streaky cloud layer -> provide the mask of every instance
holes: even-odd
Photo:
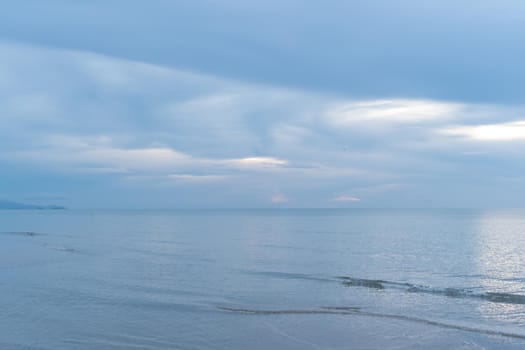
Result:
[[[0,159],[2,167],[0,194],[15,199],[49,192],[66,199],[69,207],[134,206],[157,207],[262,207],[271,205],[307,207],[356,206],[466,206],[478,206],[481,198],[493,198],[491,205],[514,206],[520,203],[519,189],[523,184],[521,155],[515,144],[525,140],[523,122],[525,107],[408,97],[387,99],[320,93],[307,89],[293,89],[273,84],[258,84],[195,72],[184,69],[106,56],[90,52],[40,47],[4,41],[0,46],[0,70],[6,73],[0,81]],[[100,202],[104,196],[111,196],[113,200]]]

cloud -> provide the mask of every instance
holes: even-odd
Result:
[[[77,171],[84,171],[88,173],[170,172],[179,169],[210,169],[221,170],[236,169],[246,171],[266,171],[285,166],[289,164],[287,160],[271,157],[217,158],[196,157],[169,147],[156,147],[134,148],[116,146],[108,136],[86,137],[58,136],[52,136],[47,139],[47,143],[41,144],[38,150],[20,151],[4,153],[0,153],[0,157],[20,161],[28,161],[47,164],[47,166],[56,166]],[[175,179],[211,179],[211,178],[184,174],[182,175],[169,175]]]
[[[287,166],[289,162],[285,160],[271,157],[248,157],[246,158],[235,159],[219,161],[225,164],[236,167],[244,169],[264,169]]]
[[[329,109],[326,113],[326,118],[329,123],[337,127],[357,127],[371,123],[384,125],[393,124],[409,124],[422,123],[436,121],[442,121],[456,117],[462,108],[461,104],[427,100],[413,100],[398,99],[394,100],[379,100],[357,101],[339,104]]]
[[[207,175],[179,174],[171,174],[173,175],[168,175],[168,178],[176,181],[191,182],[201,183],[204,182],[212,182],[221,181],[225,180],[229,178],[228,176],[220,175]]]
[[[282,194],[274,194],[270,199],[271,202],[276,204],[281,203],[285,203],[289,201],[289,199],[285,196]]]
[[[465,138],[478,141],[486,141],[490,142],[499,141],[518,141],[525,140],[525,121],[516,121],[497,124],[477,125],[471,126],[459,126],[447,128],[442,130],[442,133],[448,135],[465,137]]]
[[[10,39],[23,38],[29,42],[57,47],[78,48],[136,60],[207,72],[211,75],[235,77],[247,81],[257,81],[276,86],[297,86],[334,95],[355,97],[422,96],[435,99],[480,101],[485,100],[523,102],[522,84],[524,77],[521,58],[524,52],[522,44],[522,14],[525,9],[523,2],[486,0],[481,6],[473,7],[471,3],[448,0],[436,1],[402,1],[380,0],[356,3],[352,1],[332,0],[328,9],[325,2],[277,1],[207,1],[205,6],[195,1],[151,1],[147,2],[116,0],[109,2],[97,1],[83,2],[80,10],[76,2],[49,0],[28,2],[10,2],[0,14],[2,37]],[[112,86],[136,86],[134,80],[116,73],[111,68],[105,78]],[[92,69],[103,72],[108,67],[92,63]],[[271,27],[263,25],[269,20],[273,23]],[[126,16],[122,16],[122,8],[126,8]],[[296,16],[300,7],[302,16]]]
[[[353,196],[346,195],[342,195],[334,198],[333,200],[337,202],[357,202],[361,201],[361,199],[357,197]]]
[[[492,142],[464,142],[464,140],[490,141],[525,140],[524,106],[492,105],[403,97],[391,99],[324,94],[272,85],[253,84],[184,70],[84,52],[0,43],[0,71],[7,72],[0,81],[0,183],[13,192],[36,191],[80,193],[69,197],[73,205],[111,195],[115,203],[126,205],[128,192],[168,203],[175,194],[182,203],[205,196],[212,191],[218,204],[222,201],[233,206],[269,206],[269,194],[284,188],[294,205],[319,207],[327,204],[331,194],[352,193],[334,198],[334,202],[354,202],[365,197],[368,205],[418,205],[440,196],[444,207],[450,199],[458,197],[452,188],[470,186],[482,190],[498,176],[503,164],[507,178],[523,173],[519,152],[493,152],[506,146]],[[403,197],[392,193],[399,188],[398,184],[406,184]],[[274,199],[278,204],[287,200],[283,194],[275,194]],[[462,196],[457,203],[477,202]],[[472,185],[465,174],[475,175]],[[466,159],[465,154],[483,155]]]
[[[128,169],[123,168],[105,167],[79,167],[75,169],[76,172],[84,174],[126,174],[130,172],[130,170]]]
[[[354,187],[353,192],[360,194],[368,194],[366,195],[375,194],[379,194],[391,191],[396,191],[402,189],[406,187],[407,186],[403,184],[391,183],[387,183],[385,184],[376,184],[372,186],[361,187],[355,188]]]

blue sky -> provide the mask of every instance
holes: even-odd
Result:
[[[0,21],[0,198],[35,203],[55,203],[77,208],[322,207],[524,207],[525,99],[522,86],[525,80],[524,35],[525,5],[520,1],[322,1],[118,1],[27,1],[4,5]]]

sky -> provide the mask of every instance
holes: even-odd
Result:
[[[39,204],[56,204],[78,209],[267,208],[494,208],[525,207],[525,60],[525,3],[519,0],[495,1],[490,0],[438,1],[415,0],[323,1],[158,0],[142,1],[106,0],[102,1],[26,0],[4,4],[0,16],[0,199]]]

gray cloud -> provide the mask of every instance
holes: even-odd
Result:
[[[91,51],[128,59],[175,67],[243,80],[353,96],[361,99],[410,98],[480,102],[500,102],[523,103],[522,83],[524,79],[522,25],[525,15],[525,5],[519,0],[452,1],[386,0],[357,1],[335,0],[316,2],[270,0],[262,2],[231,0],[178,1],[152,0],[147,2],[111,1],[69,2],[60,0],[32,1],[6,3],[0,16],[0,35],[4,38],[46,46]],[[107,79],[119,84],[119,76],[107,75]]]
[[[377,99],[341,96],[273,85],[250,83],[169,67],[80,51],[45,48],[4,42],[0,47],[0,71],[7,72],[0,81],[0,135],[3,193],[30,197],[31,193],[49,192],[66,198],[76,207],[101,205],[96,195],[112,194],[112,200],[103,205],[126,206],[134,195],[145,206],[265,206],[277,203],[293,206],[338,206],[346,203],[355,206],[446,206],[452,197],[456,206],[479,204],[476,199],[491,193],[486,187],[505,178],[516,178],[524,169],[515,160],[523,158],[516,146],[522,141],[520,124],[525,112],[524,107],[432,99],[404,98]],[[520,180],[511,183],[502,190],[514,194]],[[496,195],[497,205],[504,205],[508,199]],[[464,185],[464,195],[458,195],[458,188]]]

